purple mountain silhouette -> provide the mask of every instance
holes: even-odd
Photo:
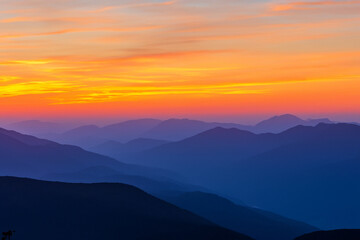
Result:
[[[166,144],[156,148],[148,150],[133,156],[127,161],[154,167],[161,167],[182,174],[193,183],[201,186],[210,187],[216,191],[245,201],[254,205],[291,218],[300,220],[322,228],[332,228],[355,227],[360,223],[360,209],[356,202],[360,201],[360,192],[355,184],[360,181],[360,177],[357,173],[360,169],[360,126],[349,124],[321,124],[314,126],[298,126],[277,134],[268,133],[264,134],[257,134],[237,129],[215,128],[178,142]]]

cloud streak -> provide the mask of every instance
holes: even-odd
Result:
[[[179,109],[190,112],[203,107],[208,102],[216,102],[217,107],[207,109],[215,113],[223,109],[222,105],[229,108],[250,110],[246,103],[253,103],[252,108],[264,111],[273,105],[295,106],[300,109],[310,109],[309,102],[298,100],[315,92],[326,98],[337,94],[337,90],[348,83],[348,93],[338,104],[359,107],[350,97],[360,90],[360,82],[345,76],[360,76],[359,63],[360,19],[358,15],[360,5],[358,0],[337,1],[333,0],[299,1],[263,0],[259,1],[215,0],[182,0],[174,1],[164,0],[108,1],[56,0],[52,1],[38,0],[2,0],[0,24],[0,105],[9,108],[15,105],[7,104],[9,97],[22,100],[25,95],[29,101],[17,105],[28,109],[30,104],[37,104],[44,109],[55,109],[54,104],[75,111],[75,105],[82,103],[91,105],[91,111],[99,111],[106,105],[113,110],[120,107],[127,110],[140,108],[149,101],[153,102],[152,109]],[[170,107],[175,103],[178,108]]]
[[[154,7],[161,7],[174,5],[178,1],[174,0],[173,1],[157,2],[140,3],[134,4],[126,4],[120,5],[108,6],[94,10],[88,11],[91,13],[102,13],[108,11],[119,9],[134,8]]]
[[[333,0],[331,1],[320,1],[300,2],[294,2],[281,4],[277,4],[273,6],[272,7],[272,11],[279,12],[295,10],[307,10],[312,9],[317,7],[338,6],[342,6],[360,4],[360,1],[356,0],[345,0],[337,1]]]

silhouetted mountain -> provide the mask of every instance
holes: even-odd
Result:
[[[315,126],[320,123],[333,123],[328,119],[316,119],[304,120],[296,116],[289,114],[284,114],[286,115],[275,116],[269,119],[260,122],[260,123],[256,124],[254,128],[252,130],[257,133],[279,133],[288,129],[299,125],[310,126]]]
[[[227,230],[191,213],[151,196],[136,188],[128,185],[111,183],[95,184],[76,184],[53,182],[48,182],[8,177],[0,177],[0,192],[3,193],[0,199],[0,228],[16,230],[16,238],[21,239],[35,240],[86,239],[90,240],[101,239],[125,239],[129,240],[134,239],[195,239],[239,239],[251,239],[244,235]]]
[[[156,177],[160,177],[168,174],[164,171],[126,164],[120,162],[114,159],[90,152],[88,152],[78,147],[67,145],[63,145],[50,141],[36,138],[36,137],[21,134],[14,131],[10,131],[0,128],[0,175],[24,176],[31,177],[40,177],[43,175],[56,172],[70,172],[79,171],[85,168],[96,166],[105,166],[110,167],[124,174],[131,175],[138,175]]]
[[[144,133],[155,127],[162,122],[160,121],[162,120],[152,119],[140,119],[136,120],[131,120],[116,124],[106,126],[102,128],[102,130],[103,134],[107,136],[108,139],[110,139],[122,142],[127,142],[134,139],[138,138]]]
[[[143,137],[166,140],[171,141],[177,141],[193,136],[202,132],[216,127],[231,128],[247,128],[248,126],[238,124],[228,123],[212,123],[200,121],[185,119],[170,119],[165,121],[164,121],[149,131],[144,134],[143,133]]]
[[[165,168],[172,168],[176,170],[189,170],[193,169],[192,172],[196,172],[196,167],[203,169],[225,166],[230,163],[221,160],[225,158],[237,160],[240,158],[246,158],[271,149],[282,144],[274,140],[266,134],[262,135],[258,135],[250,132],[232,128],[233,129],[228,129],[217,127],[181,141],[167,144],[161,146],[141,153],[135,156],[132,161],[147,165],[157,166],[161,166]],[[168,159],[170,155],[172,159]]]
[[[25,134],[33,135],[39,137],[49,138],[53,138],[57,136],[59,134],[73,127],[72,124],[57,123],[40,121],[38,120],[27,120],[6,125],[5,127],[10,130],[12,130]]]
[[[138,120],[133,120],[107,126],[101,128],[93,125],[89,126],[83,126],[69,131],[54,139],[52,139],[62,143],[72,144],[83,147],[87,149],[91,149],[96,148],[100,145],[104,144],[106,145],[108,141],[112,141],[123,143],[138,139],[150,139],[156,139],[159,141],[172,141],[179,140],[190,137],[202,132],[213,128],[219,126],[226,128],[252,128],[244,125],[229,123],[211,123],[185,119],[172,119],[164,121],[153,119],[140,119]],[[111,143],[113,146],[114,142]]]
[[[360,239],[360,230],[358,229],[345,229],[343,230],[321,231],[314,232],[312,233],[306,234],[295,239],[296,240],[356,240]]]
[[[114,141],[124,143],[137,139],[154,139],[168,141],[179,141],[193,136],[216,127],[220,127],[228,129],[233,128],[250,131],[256,133],[277,133],[298,125],[310,126],[314,126],[321,122],[328,123],[332,122],[328,119],[316,119],[304,120],[289,114],[277,116],[261,122],[255,126],[237,124],[235,123],[226,123],[208,122],[186,119],[171,119],[163,121],[155,119],[144,119],[132,120],[110,125],[103,127],[99,127],[95,125],[87,125],[75,128],[59,135],[51,136],[48,138],[57,142],[79,146],[88,149],[104,144],[109,141]]]
[[[321,123],[332,124],[336,123],[327,118],[322,118],[320,119],[311,119],[305,120],[309,123],[304,125],[308,126],[315,126]]]
[[[122,159],[127,155],[134,153],[136,153],[153,148],[169,143],[168,141],[159,140],[151,139],[140,138],[131,141],[125,144],[115,141],[111,140],[101,144],[94,147],[89,148],[90,151],[94,152],[115,158],[116,159]]]
[[[98,134],[100,130],[100,129],[98,126],[94,125],[84,125],[86,126],[81,126],[70,130],[64,133],[63,136],[66,137],[86,137],[90,136],[94,134]]]
[[[188,192],[176,196],[164,198],[167,201],[181,208],[188,210],[217,224],[224,227],[247,235],[259,240],[285,240],[292,239],[297,236],[317,230],[315,227],[270,213],[258,209],[237,205],[230,201],[217,195],[200,192]]]
[[[74,145],[86,148],[90,146],[94,146],[102,143],[106,141],[107,141],[107,139],[102,137],[100,133],[101,133],[101,128],[95,125],[84,125],[86,126],[81,126],[70,130],[50,140],[53,140],[60,143]]]
[[[360,207],[356,202],[360,202],[360,190],[355,184],[360,181],[360,176],[355,172],[360,171],[360,126],[348,124],[319,124],[315,127],[303,126],[298,126],[278,134],[256,134],[236,129],[215,128],[179,142],[171,143],[140,153],[128,160],[133,162],[155,167],[160,167],[174,171],[185,176],[192,183],[213,189],[217,192],[241,199],[247,203],[257,207],[275,212],[290,218],[299,220],[324,229],[349,227],[356,228],[360,223]]]
[[[62,143],[70,144],[80,146],[88,149],[95,146],[108,142],[109,140],[123,142],[127,142],[135,139],[139,137],[144,133],[154,127],[161,122],[161,120],[151,119],[140,119],[136,120],[132,120],[110,125],[103,127],[99,127],[95,125],[82,126],[71,130],[64,133],[53,140]]]

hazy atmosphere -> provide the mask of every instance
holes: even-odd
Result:
[[[360,240],[360,0],[0,0],[0,239],[5,240],[300,240]]]

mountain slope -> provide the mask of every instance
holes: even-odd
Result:
[[[275,133],[283,131],[287,129],[298,125],[302,125],[306,123],[307,122],[293,115],[288,114],[284,114],[286,115],[275,116],[269,119],[262,121],[255,125],[256,132],[275,132]]]
[[[83,147],[93,146],[102,143],[107,140],[100,135],[101,128],[95,125],[84,125],[67,131],[52,139],[51,140],[65,144],[69,144],[78,146]]]
[[[40,177],[43,175],[51,173],[72,172],[79,171],[88,167],[101,166],[106,166],[125,174],[132,175],[155,176],[160,177],[167,172],[154,169],[150,169],[143,167],[132,165],[122,163],[114,159],[86,151],[78,147],[67,145],[63,145],[50,141],[18,133],[14,131],[9,131],[4,129],[0,129],[0,175],[24,176],[31,177]]]
[[[320,123],[333,123],[328,119],[314,119],[304,120],[296,116],[289,114],[283,114],[285,115],[275,116],[260,122],[253,127],[252,131],[258,133],[279,133],[286,130],[299,125],[308,126],[315,126]]]
[[[131,120],[102,127],[99,127],[95,125],[91,125],[83,126],[70,130],[64,133],[52,140],[62,143],[77,145],[85,148],[89,148],[103,143],[110,140],[122,142],[127,142],[137,138],[160,123],[162,120],[152,119],[139,119],[135,120]]]
[[[16,230],[16,237],[20,239],[45,239],[59,240],[64,239],[109,239],[165,239],[245,239],[251,239],[245,236],[217,226],[191,213],[176,207],[153,197],[132,186],[120,184],[70,184],[5,177],[0,177],[0,192],[4,193],[0,199],[0,226],[6,231],[10,229]]]
[[[138,138],[155,139],[169,141],[179,141],[196,135],[202,132],[209,130],[213,128],[220,127],[228,129],[233,128],[250,131],[256,133],[277,133],[298,125],[310,126],[314,126],[321,122],[326,123],[331,123],[330,119],[316,119],[304,120],[289,114],[276,116],[261,122],[254,126],[231,123],[207,122],[188,119],[170,119],[163,121],[155,119],[139,119],[126,121],[102,127],[91,125],[78,127],[51,139],[57,142],[75,145],[83,147],[87,149],[100,145],[108,141],[114,141],[124,143]]]
[[[102,128],[102,135],[108,139],[110,139],[122,142],[127,142],[137,138],[146,132],[160,124],[163,121],[156,119],[138,119],[136,120],[131,120],[111,125],[106,126]]]
[[[307,234],[304,235],[296,238],[295,240],[356,240],[360,239],[360,230],[358,229],[344,229],[342,230],[323,231],[319,231]]]
[[[124,144],[119,142],[110,140],[103,143],[90,148],[88,149],[93,152],[94,152],[115,158],[116,159],[124,159],[125,156],[131,154],[136,153],[157,147],[165,144],[170,142],[166,141],[153,139],[138,138]]]
[[[356,228],[360,223],[360,209],[356,202],[360,200],[360,192],[356,186],[360,179],[356,171],[360,171],[360,126],[348,124],[319,124],[315,127],[305,126],[298,126],[278,134],[256,134],[236,129],[228,129],[216,128],[179,142],[171,143],[146,151],[128,160],[154,167],[159,166],[179,173],[183,175],[194,184],[210,188],[217,192],[240,199],[251,205],[277,213],[293,219],[297,219],[323,229],[344,228],[349,227]]]
[[[9,129],[17,131],[25,134],[36,135],[41,135],[60,133],[67,130],[71,125],[69,124],[63,124],[50,122],[46,122],[37,120],[26,120],[28,121],[23,121],[10,124],[5,127]]]
[[[177,141],[193,136],[202,132],[216,127],[231,128],[247,128],[248,126],[238,124],[228,123],[215,123],[186,119],[170,119],[162,122],[158,125],[144,134],[143,133],[143,137],[148,138],[165,140],[170,141]]]
[[[238,232],[241,232],[258,240],[288,240],[305,233],[311,232],[317,229],[307,224],[284,218],[280,216],[262,211],[258,209],[237,205],[226,199],[213,194],[198,192],[188,192],[172,197],[164,198],[169,202],[184,209],[188,210],[213,222],[219,225]]]
[[[96,166],[94,167],[90,167],[79,171],[67,173],[53,173],[45,175],[41,177],[42,180],[55,181],[67,182],[72,183],[99,183],[103,182],[120,183],[128,184],[139,188],[151,194],[156,196],[161,194],[165,194],[174,191],[179,192],[195,191],[203,188],[182,183],[169,179],[153,179],[148,177],[133,175],[124,174],[117,171],[111,168],[103,166]]]
[[[265,151],[270,150],[282,144],[283,140],[279,139],[274,140],[274,135],[268,134],[259,135],[246,131],[241,130],[234,128],[228,129],[217,127],[181,141],[167,144],[161,146],[141,153],[133,157],[131,161],[147,165],[156,166],[160,166],[171,169],[185,171],[190,171],[187,173],[196,172],[200,167],[203,171],[217,167],[221,168],[234,161],[238,161]],[[225,158],[228,161],[220,161]]]

